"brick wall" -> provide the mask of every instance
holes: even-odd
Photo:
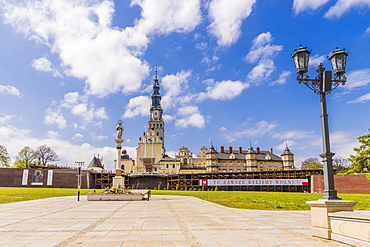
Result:
[[[26,184],[22,185],[23,173],[25,169],[13,168],[0,168],[0,187],[40,187],[61,188],[59,187],[68,188],[77,188],[77,181],[78,169],[53,169],[52,184],[47,186],[48,178],[48,169],[28,169],[28,175],[26,180]],[[87,188],[88,180],[91,186],[92,180],[91,176],[87,180],[87,171],[83,169],[82,173],[82,177],[81,188]],[[32,182],[36,171],[42,173],[42,178],[40,178],[40,182],[36,183]]]
[[[350,175],[346,176],[340,175],[334,175],[334,186],[338,193],[345,194],[370,194],[370,182],[363,173],[358,175]],[[311,193],[322,193],[324,189],[323,175],[312,175],[311,178]]]

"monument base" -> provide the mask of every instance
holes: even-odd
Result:
[[[336,200],[323,200],[321,199],[317,201],[310,201],[306,202],[311,208],[311,232],[312,236],[318,237],[326,239],[331,239],[332,232],[331,221],[330,223],[329,213],[333,213],[342,211],[353,212],[353,207],[358,203],[354,201]]]
[[[117,176],[113,177],[113,188],[125,188],[125,178],[121,176]]]

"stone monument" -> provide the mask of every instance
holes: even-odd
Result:
[[[121,154],[122,144],[124,141],[122,138],[122,136],[124,129],[122,126],[122,121],[117,121],[118,124],[116,128],[117,134],[115,141],[116,142],[117,156],[117,160],[115,169],[116,171],[116,175],[113,179],[113,187],[116,188],[124,188],[125,186],[125,177],[124,179],[125,174],[122,173],[121,160]]]

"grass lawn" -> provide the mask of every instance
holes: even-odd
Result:
[[[310,209],[306,202],[307,201],[313,201],[321,198],[323,194],[299,193],[277,192],[255,192],[233,191],[183,191],[161,190],[152,190],[152,195],[172,195],[191,196],[229,207],[236,208],[247,209],[270,210],[308,210]],[[338,196],[344,200],[358,201],[358,204],[355,208],[355,210],[370,210],[370,194],[341,194]]]
[[[5,203],[22,201],[38,199],[45,198],[53,197],[68,196],[76,196],[77,198],[78,189],[54,188],[41,188],[19,187],[0,187],[0,203]],[[93,192],[93,189],[80,189],[81,195],[85,195],[89,192]]]
[[[322,194],[299,193],[277,192],[259,192],[225,191],[184,191],[162,190],[152,190],[152,195],[170,195],[191,196],[229,207],[245,209],[274,210],[310,210],[305,201],[313,201],[322,197]],[[0,187],[0,203],[5,203],[61,196],[77,196],[77,189],[53,188],[40,188],[18,187]],[[358,201],[359,203],[355,208],[355,210],[370,210],[370,194],[342,194],[338,196],[344,200]],[[85,195],[89,192],[93,192],[93,189],[81,189],[81,195]],[[101,192],[103,190],[97,190],[97,192]]]

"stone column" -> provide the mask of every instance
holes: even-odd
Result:
[[[326,239],[331,239],[331,235],[332,231],[329,217],[329,213],[332,213],[342,211],[346,211],[353,212],[353,207],[358,203],[354,201],[336,200],[324,200],[320,199],[317,201],[310,201],[306,202],[311,208],[311,232],[312,236],[319,237]]]
[[[115,169],[116,171],[116,175],[113,179],[113,187],[115,188],[122,187],[120,188],[125,188],[125,179],[123,175],[122,177],[121,160],[121,154],[122,144],[124,141],[122,138],[123,129],[121,120],[120,122],[119,120],[116,130],[117,130],[117,138],[115,139],[117,152],[117,161]]]

